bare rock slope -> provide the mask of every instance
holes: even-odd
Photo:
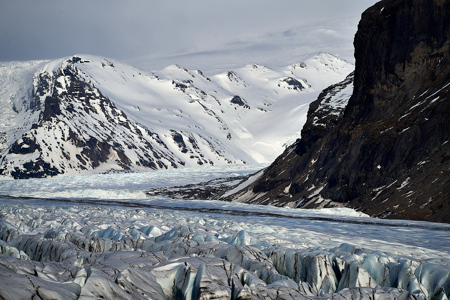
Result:
[[[349,77],[341,83],[326,89],[310,107],[307,121],[302,131],[301,140],[287,149],[257,180],[227,199],[256,203],[310,208],[337,205],[344,205],[359,209],[374,216],[449,222],[450,166],[449,122],[450,86],[450,5],[449,1],[427,0],[380,1],[363,13],[354,42],[356,66],[353,80]],[[347,93],[353,81],[353,92]]]

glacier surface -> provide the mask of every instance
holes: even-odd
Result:
[[[59,177],[55,178],[6,181],[0,181],[0,299],[89,299],[96,298],[119,299],[384,299],[447,299],[450,291],[450,225],[396,220],[378,220],[348,209],[308,210],[246,205],[241,203],[193,200],[187,201],[147,196],[138,193],[148,188],[204,181],[212,178],[250,174],[261,166],[235,166],[228,169],[215,167],[141,173]],[[90,190],[92,194],[82,194],[82,187]]]

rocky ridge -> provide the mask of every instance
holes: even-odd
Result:
[[[398,0],[379,2],[365,11],[359,24],[354,43],[356,63],[353,92],[345,97],[339,96],[339,91],[348,83],[349,79],[324,91],[317,100],[311,104],[307,121],[302,131],[302,139],[287,149],[264,173],[257,181],[227,199],[237,201],[307,208],[343,205],[359,209],[373,216],[403,218],[432,221],[448,222],[450,185],[449,105],[450,89],[450,4],[445,1],[422,0],[418,1]],[[338,104],[335,113],[326,109],[331,99],[340,100],[348,103],[343,110]]]

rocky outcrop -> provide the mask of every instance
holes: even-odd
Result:
[[[398,0],[378,2],[363,13],[354,42],[356,63],[353,92],[343,112],[339,108],[334,112],[324,113],[327,99],[338,99],[336,90],[344,85],[345,81],[324,91],[317,101],[311,104],[307,122],[302,131],[301,140],[286,150],[264,173],[256,182],[229,199],[258,203],[310,208],[334,205],[344,205],[359,209],[374,216],[448,222],[450,185],[449,105],[450,101],[450,2],[437,0]]]

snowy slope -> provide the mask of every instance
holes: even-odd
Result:
[[[298,207],[305,204],[305,201],[293,201],[289,193],[291,187],[296,186],[299,182],[303,182],[307,180],[309,173],[299,180],[294,178],[289,170],[289,168],[295,165],[298,156],[307,152],[313,142],[318,141],[333,128],[337,125],[342,116],[353,91],[354,81],[354,73],[351,73],[341,82],[334,84],[323,90],[315,101],[311,102],[309,106],[308,117],[309,121],[304,124],[301,139],[291,145],[269,166],[257,175],[250,178],[239,186],[223,195],[222,199],[229,201],[237,201],[247,203],[281,206]],[[320,196],[320,192],[324,187],[319,185],[311,187],[308,191],[313,202],[317,203],[321,208],[329,205],[331,201]],[[314,165],[320,152],[312,152],[308,164]],[[268,180],[264,180],[264,175],[276,181],[276,188]],[[283,197],[287,197],[283,201],[279,200]]]
[[[268,162],[280,154],[286,145],[295,141],[305,121],[308,104],[315,99],[322,89],[341,80],[352,71],[353,65],[328,54],[322,53],[300,63],[276,69],[254,64],[207,77],[199,70],[189,70],[173,65],[152,73],[142,71],[117,61],[88,55],[80,55],[47,62],[3,63],[0,70],[1,84],[0,104],[3,112],[0,126],[2,175],[18,178],[41,177],[63,174],[80,174],[93,172],[128,171],[174,168],[185,166]]]

